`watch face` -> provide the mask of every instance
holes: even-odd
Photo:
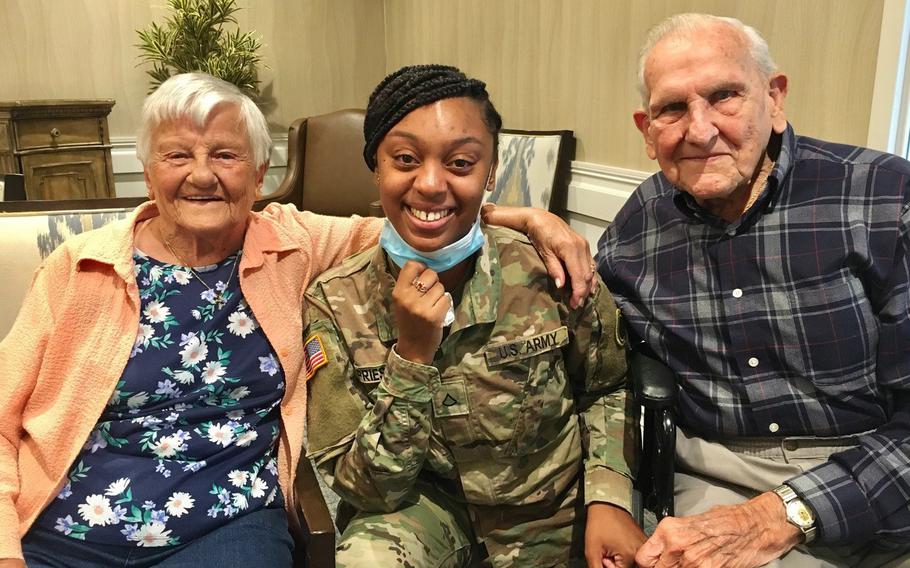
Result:
[[[786,507],[788,520],[789,519],[803,529],[809,529],[814,523],[814,518],[810,510],[801,502],[796,501],[788,503]]]

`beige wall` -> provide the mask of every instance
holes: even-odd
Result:
[[[801,133],[854,144],[866,143],[883,0],[755,0],[731,2],[727,0],[496,0],[460,0],[455,10],[451,0],[386,0],[387,67],[430,61],[451,63],[487,81],[493,98],[510,127],[533,129],[570,128],[577,134],[579,160],[645,170],[656,168],[644,154],[640,136],[632,124],[631,113],[640,102],[634,88],[638,49],[647,30],[663,18],[677,12],[700,11],[737,17],[758,28],[765,36],[781,68],[790,74],[791,90],[786,109]]]
[[[566,128],[576,131],[579,160],[647,170],[655,168],[644,155],[638,134],[629,118],[638,101],[633,86],[637,49],[646,30],[663,17],[681,11],[704,11],[743,18],[765,34],[780,65],[792,77],[787,112],[801,133],[856,144],[866,141],[883,0],[493,0],[239,0],[241,28],[254,29],[264,38],[263,60],[271,67],[262,72],[264,90],[273,100],[266,113],[277,131],[298,117],[364,104],[370,90],[387,72],[409,63],[438,62],[454,64],[485,80],[509,127],[535,129]],[[113,136],[131,136],[136,127],[139,108],[148,85],[142,68],[136,68],[135,30],[164,15],[163,0],[0,0],[0,100],[31,98],[116,98],[110,121]]]
[[[143,99],[149,87],[144,65],[138,68],[137,29],[146,27],[151,21],[162,21],[166,14],[164,0],[0,0],[0,100],[51,98],[114,98],[117,102],[108,120],[113,136],[134,136]],[[275,130],[283,130],[296,118],[364,104],[373,86],[385,75],[382,2],[375,0],[239,0],[238,20],[242,30],[254,29],[263,38],[263,59],[270,68],[261,72],[263,91],[273,102],[265,108]]]

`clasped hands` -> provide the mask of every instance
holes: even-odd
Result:
[[[800,542],[801,536],[799,529],[787,522],[782,502],[773,492],[767,492],[739,505],[715,507],[703,513],[687,517],[669,517],[662,520],[651,537],[641,547],[635,557],[637,565],[644,568],[682,567],[687,568],[749,568],[761,566],[785,554]]]

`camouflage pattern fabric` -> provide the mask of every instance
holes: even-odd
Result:
[[[371,567],[393,566],[405,568],[474,566],[480,563],[481,550],[475,546],[470,521],[465,506],[427,484],[418,484],[416,491],[418,496],[416,502],[389,513],[372,513],[358,512],[342,533],[336,556],[336,568]]]
[[[403,360],[393,349],[398,334],[391,316],[391,294],[395,281],[383,252],[377,248],[361,253],[321,276],[307,292],[309,336],[319,336],[327,362],[309,382],[308,448],[326,482],[359,511],[388,514],[420,501],[415,486],[419,476],[429,476],[455,488],[452,492],[468,509],[476,538],[485,543],[493,566],[515,566],[516,547],[532,547],[552,531],[532,531],[534,524],[575,508],[574,486],[583,478],[584,503],[603,500],[629,510],[637,433],[625,381],[626,361],[613,300],[602,283],[581,309],[569,310],[564,293],[553,288],[538,254],[524,236],[506,229],[484,228],[486,243],[476,257],[475,270],[463,289],[456,316],[431,366]]]

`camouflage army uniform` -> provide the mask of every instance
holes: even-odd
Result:
[[[492,566],[544,566],[568,564],[570,547],[583,547],[583,504],[601,500],[630,510],[632,463],[636,438],[625,385],[626,360],[617,332],[616,307],[602,283],[581,309],[570,311],[561,291],[555,290],[537,253],[524,236],[506,229],[485,227],[485,244],[477,255],[474,274],[465,284],[454,322],[429,367],[402,359],[392,348],[398,337],[391,310],[391,295],[395,282],[381,248],[365,251],[318,278],[307,293],[310,344],[317,337],[327,360],[309,382],[308,449],[328,484],[359,511],[339,546],[339,565],[346,565],[345,554],[379,566],[420,566],[435,554],[442,565],[465,565],[470,551],[459,548],[482,541]],[[364,546],[385,555],[382,561],[363,559]],[[456,550],[441,562],[438,547]]]

